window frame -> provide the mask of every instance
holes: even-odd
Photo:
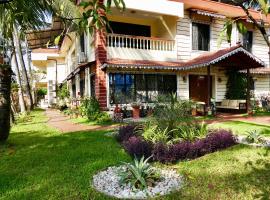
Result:
[[[193,20],[191,22],[190,35],[191,33],[191,50],[194,51],[202,51],[207,52],[211,50],[211,23],[199,21]],[[203,49],[199,49],[199,46],[198,48],[194,48],[193,44],[195,43],[193,43],[194,39],[193,30],[193,26],[194,24],[198,24],[204,26],[208,26],[209,30],[208,37],[208,41],[207,50]],[[199,40],[198,42],[198,47],[199,45]]]

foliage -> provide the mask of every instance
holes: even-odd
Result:
[[[19,113],[16,119],[16,122],[19,123],[25,123],[31,121],[32,119],[29,112],[22,112],[24,113]]]
[[[145,140],[152,143],[153,144],[159,143],[163,143],[165,144],[170,142],[170,140],[172,133],[175,130],[168,130],[168,127],[167,127],[164,129],[161,128],[157,125],[152,125],[151,123],[147,123],[141,128],[136,128],[136,131],[140,133]]]
[[[131,137],[136,135],[135,129],[136,127],[136,125],[132,124],[128,124],[130,125],[122,126],[120,127],[117,136],[116,134],[116,139],[118,142],[122,142],[126,141]]]
[[[100,106],[98,100],[94,97],[89,97],[91,98],[86,98],[81,101],[81,104],[79,109],[82,116],[85,116],[89,119],[87,120],[93,121],[97,120],[101,111],[100,108]]]
[[[100,112],[96,117],[96,120],[97,124],[100,124],[112,122],[112,118],[111,117],[108,113],[104,112]]]
[[[227,84],[227,90],[225,95],[226,99],[246,99],[247,92],[246,87],[247,89],[247,82],[246,75],[237,71],[233,70],[227,72],[228,79]]]
[[[156,183],[156,182],[160,180],[160,175],[148,162],[151,157],[145,159],[144,156],[139,160],[135,158],[133,163],[132,164],[128,163],[126,163],[127,170],[121,173],[120,172],[121,179],[121,183],[124,184],[130,184],[132,185],[134,189],[139,189],[143,190],[147,188],[148,187],[153,187]]]
[[[60,86],[62,87],[58,87],[57,93],[57,97],[61,99],[61,100],[65,100],[65,99],[70,97],[70,94],[68,89],[67,84],[63,84],[63,85]]]
[[[165,129],[168,127],[168,131],[175,129],[180,122],[184,122],[188,121],[192,119],[191,112],[192,107],[193,103],[191,101],[183,100],[179,100],[176,95],[170,95],[169,99],[163,96],[159,97],[158,101],[156,102],[154,111],[153,115],[153,119],[154,123],[158,125],[160,128]]]
[[[134,156],[140,158],[143,156],[147,157],[151,156],[152,146],[150,143],[144,140],[143,139],[143,138],[136,136],[132,136],[127,140],[123,142],[123,145],[126,151],[132,156]]]
[[[174,138],[179,140],[194,141],[198,139],[200,139],[206,136],[208,132],[207,125],[207,124],[202,122],[201,124],[195,123],[182,124],[182,125],[178,127],[176,131],[174,131]]]
[[[257,143],[255,144],[263,143],[265,142],[263,137],[261,133],[256,130],[251,130],[253,131],[247,131],[247,136],[246,138],[247,142],[252,143]]]

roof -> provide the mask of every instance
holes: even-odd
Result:
[[[96,62],[97,61],[93,61],[91,62],[87,62],[79,64],[77,68],[76,68],[67,76],[66,80],[70,80],[71,79],[82,70],[90,66]]]
[[[64,28],[62,21],[60,19],[54,18],[51,28],[42,30],[36,30],[27,32],[27,35],[26,33],[28,44],[30,49],[42,48],[46,48],[48,45],[46,44],[50,44],[51,47],[52,45],[53,47],[55,38],[61,34]],[[61,40],[60,43],[62,42]]]
[[[228,68],[232,67],[239,70],[257,68],[261,68],[265,67],[265,63],[246,50],[240,45],[237,45],[232,47],[220,50],[213,52],[205,53],[197,57],[186,62],[175,62],[153,61],[149,61],[116,59],[112,59],[107,61],[101,68],[111,67],[115,68],[148,69],[152,69],[157,70],[155,69],[168,70],[175,70],[180,71],[187,70],[204,67],[212,65],[217,65]]]
[[[184,3],[185,9],[197,9],[212,12],[217,14],[224,15],[231,18],[240,17],[246,17],[246,15],[244,11],[243,11],[241,7],[228,4],[214,1],[208,0],[170,0],[173,1],[180,2]],[[250,10],[251,15],[255,18],[255,19],[260,20],[261,18],[260,12],[254,10]],[[270,22],[270,15],[269,17],[268,15],[267,20],[265,18],[264,20]]]

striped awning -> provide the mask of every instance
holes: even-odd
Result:
[[[226,17],[227,16],[216,13],[204,10],[195,9],[191,9],[191,11],[197,14],[211,17],[225,19]]]

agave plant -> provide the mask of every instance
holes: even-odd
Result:
[[[255,143],[257,144],[262,143],[266,142],[265,141],[261,133],[256,130],[251,130],[253,131],[247,131],[247,136],[246,138],[247,142],[251,143]]]
[[[128,163],[125,163],[127,168],[126,171],[120,173],[121,181],[120,179],[121,184],[131,184],[134,190],[135,189],[145,190],[148,187],[153,187],[160,179],[161,178],[159,173],[149,164],[150,157],[146,159],[143,157],[139,160],[135,158],[133,163],[132,164]]]

